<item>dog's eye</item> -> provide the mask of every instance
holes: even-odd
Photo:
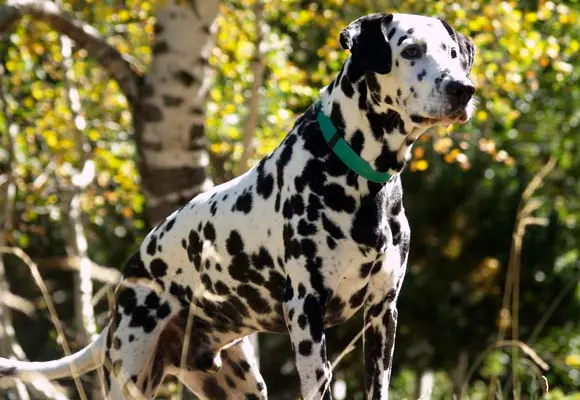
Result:
[[[410,59],[416,59],[421,57],[422,53],[422,48],[418,45],[410,45],[403,50],[401,54],[403,58]]]

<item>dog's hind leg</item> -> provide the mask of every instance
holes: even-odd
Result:
[[[115,313],[111,324],[110,335],[107,339],[105,355],[105,380],[110,387],[109,398],[113,400],[122,399],[152,399],[165,374],[165,367],[164,360],[155,357],[159,337],[166,325],[172,314],[172,306],[159,295],[160,291],[152,285],[138,283],[134,284],[125,282],[120,285],[117,295],[117,301]]]
[[[233,400],[237,399],[260,400],[267,400],[267,391],[265,382],[260,373],[252,345],[247,337],[235,344],[221,351],[222,367],[216,372],[188,371],[183,372],[180,377],[182,382],[186,386],[200,398],[206,400]],[[179,372],[175,369],[174,375],[179,376]]]

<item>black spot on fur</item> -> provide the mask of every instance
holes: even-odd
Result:
[[[425,76],[427,75],[427,72],[424,68],[417,76],[418,81],[422,81]]]
[[[401,238],[400,224],[397,220],[393,218],[389,218],[388,221],[389,225],[392,235],[393,245],[398,246],[400,242]]]
[[[148,333],[152,332],[155,328],[157,324],[157,319],[150,315],[148,308],[144,306],[136,306],[131,315],[131,319],[129,323],[129,327],[139,327],[143,328],[144,332]]]
[[[157,316],[159,319],[163,319],[167,317],[170,313],[171,312],[171,308],[168,302],[164,302],[157,310]]]
[[[211,241],[209,242],[214,242],[216,238],[216,234],[215,229],[212,223],[211,222],[207,222],[204,227],[203,231],[204,237],[205,239]]]
[[[351,147],[356,154],[360,155],[362,151],[364,144],[365,138],[364,140],[364,135],[361,130],[357,129],[354,133],[351,139],[350,144]]]
[[[240,211],[246,214],[247,214],[251,211],[253,199],[252,198],[252,193],[249,191],[244,191],[237,199],[233,207],[232,206],[232,211]]]
[[[189,233],[188,239],[188,244],[186,250],[188,255],[188,259],[192,262],[197,270],[199,270],[201,266],[201,253],[203,246],[203,242],[198,234],[199,233],[192,229]]]
[[[384,237],[377,232],[378,227],[382,218],[382,205],[379,197],[368,195],[361,200],[360,206],[355,214],[351,230],[351,236],[356,243],[379,250],[383,245]]]
[[[394,35],[396,32],[396,28],[391,28],[389,32],[388,31],[387,39],[390,40],[391,40]]]
[[[346,75],[342,77],[341,84],[341,88],[343,92],[348,98],[352,98],[354,94],[354,89],[350,80],[347,75]]]
[[[399,214],[401,212],[402,208],[402,195],[394,199],[391,208],[391,214],[395,216]]]
[[[263,314],[270,313],[271,309],[267,301],[263,299],[260,295],[259,291],[255,288],[249,285],[243,284],[245,285],[240,285],[237,289],[238,294],[246,300],[251,308],[258,313]]]
[[[376,74],[371,73],[367,73],[366,75],[366,79],[368,87],[373,98],[378,97],[380,94],[381,87],[377,79]]]
[[[176,297],[180,302],[183,307],[188,307],[192,299],[193,293],[191,288],[187,287],[187,288],[179,284],[172,282],[169,289],[169,293]]]
[[[397,293],[395,289],[391,289],[386,295],[384,300],[390,303],[394,301]]]
[[[323,206],[318,196],[314,195],[315,194],[310,194],[308,201],[307,210],[307,216],[308,220],[312,221],[316,221],[319,217],[319,213]]]
[[[129,259],[126,264],[123,272],[123,276],[129,278],[129,277],[136,278],[144,278],[151,279],[151,276],[147,270],[140,256],[139,252],[135,252]]]
[[[232,230],[227,240],[226,241],[226,248],[229,254],[233,256],[243,251],[244,245],[242,239],[240,235],[236,230]]]
[[[302,239],[300,243],[301,247],[301,251],[303,255],[307,258],[311,258],[316,256],[317,248],[317,247],[314,241],[310,239]]]
[[[236,388],[236,386],[234,382],[231,377],[227,376],[225,377],[227,385],[231,388],[234,389]]]
[[[301,329],[305,329],[305,328],[307,324],[307,319],[305,315],[303,314],[301,314],[298,318],[298,323]]]
[[[117,294],[117,304],[122,307],[123,307],[123,311],[126,315],[130,315],[133,311],[137,304],[136,293],[134,289],[130,288],[124,288]]]
[[[146,296],[145,301],[145,306],[149,308],[150,309],[156,309],[159,307],[160,303],[160,299],[158,295],[154,292],[151,292]]]
[[[303,356],[310,356],[312,353],[312,341],[308,340],[304,340],[299,343],[298,348],[299,353]]]
[[[306,289],[305,287],[301,282],[298,286],[298,298],[300,299],[304,298],[306,294]]]
[[[380,390],[381,386],[380,377],[380,372],[376,364],[375,360],[378,356],[380,359],[383,351],[381,344],[382,343],[380,334],[376,328],[371,326],[365,331],[364,336],[365,349],[364,353],[365,361],[365,375],[366,373],[365,381],[367,393],[373,386],[376,390]]]
[[[302,196],[298,194],[295,194],[290,198],[292,210],[294,215],[298,215],[299,216],[303,214],[304,212],[304,204]]]
[[[301,219],[298,224],[298,230],[297,228],[298,234],[299,234],[303,236],[309,236],[314,234],[317,232],[317,228],[315,224],[308,223],[305,219]]]
[[[282,149],[280,153],[279,157],[276,162],[277,176],[277,185],[279,190],[281,190],[283,186],[284,180],[284,169],[289,162],[291,158],[293,151],[293,147],[297,139],[297,135],[292,135],[287,136],[285,140],[281,145]],[[279,205],[275,208],[279,209]]]
[[[366,82],[363,80],[357,84],[357,88],[359,92],[359,98],[358,105],[360,110],[366,110],[368,109],[367,100],[367,86]]]
[[[332,108],[330,118],[332,121],[334,125],[339,131],[344,128],[345,124],[340,105],[340,104],[336,102],[332,104]]]
[[[242,252],[234,256],[228,270],[232,278],[241,282],[252,282],[256,284],[262,284],[265,280],[263,276],[259,272],[255,270],[250,268],[250,262],[249,258],[247,254]]]
[[[354,294],[353,294],[349,300],[349,304],[351,308],[355,309],[361,306],[365,298],[367,292],[368,286],[368,284],[362,288]]]
[[[161,259],[159,258],[155,258],[157,259],[152,260],[150,266],[150,270],[153,277],[157,278],[161,278],[165,276],[168,268],[167,264]]]
[[[385,172],[392,168],[393,169],[398,169],[398,165],[397,156],[396,152],[390,150],[387,144],[383,144],[381,152],[375,161],[375,167],[378,171]]]
[[[269,279],[264,285],[270,294],[271,297],[278,299],[283,292],[284,294],[285,283],[285,279],[283,275],[274,271],[270,271]]]
[[[205,273],[201,275],[201,281],[203,285],[207,290],[212,291],[213,291],[213,285],[211,279],[208,274],[205,274]]]
[[[341,239],[345,237],[343,233],[339,227],[333,222],[329,219],[327,218],[325,214],[322,214],[322,223],[323,227],[327,233],[329,233],[332,238],[337,239]]]
[[[274,180],[272,174],[266,173],[264,171],[264,165],[266,161],[262,160],[258,165],[257,170],[258,175],[257,180],[256,189],[257,193],[261,195],[264,199],[268,199],[271,195],[273,190]]]
[[[228,286],[221,281],[217,281],[214,286],[216,294],[221,295],[226,295],[230,294],[230,290]]]
[[[311,337],[316,343],[320,343],[322,339],[324,332],[322,313],[321,307],[319,303],[313,295],[308,295],[304,302],[304,314],[306,315],[310,329]]]
[[[322,263],[322,257],[307,259],[306,266],[307,269],[310,274],[310,282],[311,286],[318,295],[319,297],[320,304],[323,305],[326,303],[327,291],[324,285],[324,278],[321,273]]]
[[[255,267],[260,270],[266,268],[274,268],[274,263],[272,258],[270,254],[266,248],[262,246],[258,252],[252,255],[252,262]]]
[[[331,209],[339,212],[344,211],[348,213],[352,213],[355,208],[355,202],[354,198],[346,194],[344,187],[338,184],[333,183],[325,186],[324,189],[324,201],[327,207]]]
[[[335,240],[331,237],[329,235],[327,238],[327,245],[330,250],[334,250],[336,248],[337,244]]]
[[[157,239],[155,235],[151,235],[150,240],[147,246],[147,248],[146,250],[148,255],[153,256],[155,255],[157,247]]]

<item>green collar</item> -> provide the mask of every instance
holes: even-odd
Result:
[[[315,104],[315,110],[317,110],[317,120],[324,137],[330,148],[347,167],[362,177],[370,181],[378,183],[383,183],[390,179],[391,174],[376,171],[370,164],[359,156],[340,135],[330,118],[323,113],[321,99]]]

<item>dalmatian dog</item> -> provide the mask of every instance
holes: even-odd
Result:
[[[256,332],[287,332],[291,338],[304,399],[330,399],[331,370],[326,352],[325,328],[345,322],[360,309],[364,309],[364,355],[367,399],[387,399],[397,321],[397,300],[405,274],[410,242],[410,230],[403,206],[401,176],[414,142],[431,126],[466,122],[474,112],[474,86],[468,77],[474,60],[474,44],[440,19],[406,14],[372,14],[353,21],[340,33],[340,44],[351,53],[335,80],[321,91],[320,99],[303,114],[280,145],[245,174],[194,198],[149,233],[138,250],[127,262],[116,292],[116,304],[109,323],[95,342],[71,356],[55,361],[32,363],[1,359],[0,374],[30,381],[41,374],[50,379],[82,373],[103,366],[106,396],[112,399],[153,397],[166,374],[174,375],[202,399],[266,399],[267,392],[247,336]],[[363,173],[337,154],[338,142],[372,173]],[[323,131],[330,125],[335,134],[328,141]]]

